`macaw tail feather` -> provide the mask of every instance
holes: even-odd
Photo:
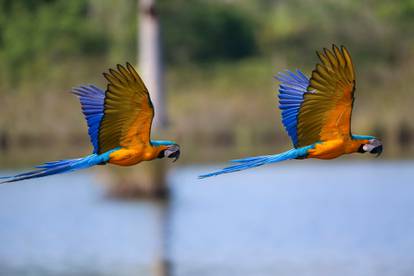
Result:
[[[235,172],[256,167],[261,166],[266,164],[275,163],[291,159],[302,158],[306,157],[309,149],[314,148],[313,144],[312,146],[302,147],[304,148],[293,149],[279,154],[250,157],[241,159],[231,160],[230,162],[234,163],[238,163],[238,164],[226,167],[220,170],[210,173],[198,176],[201,179],[222,174]]]
[[[106,163],[109,159],[109,152],[100,155],[94,154],[81,158],[64,160],[49,162],[43,164],[35,167],[36,169],[31,171],[11,176],[0,177],[0,184],[5,183],[14,182],[29,179],[36,178],[58,174],[69,172],[77,170],[84,169],[94,166],[98,164]]]

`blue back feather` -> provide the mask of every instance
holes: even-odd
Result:
[[[376,138],[374,136],[360,135],[352,135],[352,139],[357,140],[371,140]]]
[[[98,153],[99,147],[98,141],[99,129],[104,113],[104,108],[105,92],[99,88],[93,85],[87,86],[81,86],[73,89],[72,92],[79,97],[82,108],[82,111],[86,119],[88,126],[88,133],[90,137],[91,142],[94,148],[93,153]]]
[[[307,88],[309,84],[309,79],[300,71],[296,69],[296,74],[290,71],[287,71],[283,73],[279,73],[276,77],[280,82],[279,91],[279,109],[281,110],[282,118],[282,122],[287,132],[291,139],[294,146],[296,147],[298,143],[297,130],[297,126],[298,114],[302,103],[304,98],[304,94],[307,93]]]
[[[150,141],[153,146],[167,146],[171,145],[176,144],[175,142],[167,140],[152,140]]]

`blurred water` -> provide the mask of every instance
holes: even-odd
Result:
[[[104,190],[92,174],[77,173],[0,186],[0,275],[152,275],[160,244],[165,243],[164,253],[172,264],[172,275],[346,275],[414,275],[414,162],[291,162],[200,181],[195,177],[202,172],[210,171],[212,167],[190,167],[174,169],[169,176],[173,196],[160,217],[161,206],[151,202],[125,202],[109,200],[104,195]]]

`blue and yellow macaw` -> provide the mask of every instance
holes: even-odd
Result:
[[[350,54],[345,47],[339,48],[333,44],[332,51],[326,49],[321,53],[317,53],[320,60],[309,79],[300,71],[280,73],[276,78],[280,81],[279,92],[279,106],[282,117],[282,122],[293,143],[294,148],[280,154],[245,158],[231,161],[236,164],[218,171],[199,176],[203,178],[234,172],[291,159],[305,159],[309,158],[332,159],[343,155],[357,152],[362,153],[368,152],[380,155],[383,148],[381,141],[372,136],[352,135],[351,130],[351,117],[354,99],[355,81],[355,73]]]
[[[173,158],[175,162],[180,156],[180,146],[172,141],[150,140],[152,122],[154,115],[154,110],[149,93],[142,80],[132,66],[128,62],[125,67],[118,64],[117,70],[109,69],[109,73],[102,73],[108,82],[106,92],[92,85],[74,88],[72,92],[80,99],[82,110],[87,122],[90,139],[94,149],[91,155],[81,158],[48,162],[36,167],[36,170],[1,178],[3,183],[12,182],[58,174],[110,163],[123,166],[130,166],[142,162],[164,157]]]

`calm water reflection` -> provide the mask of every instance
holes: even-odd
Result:
[[[173,197],[162,215],[157,204],[149,202],[123,202],[106,199],[98,179],[91,174],[77,173],[14,184],[0,186],[0,275],[150,275],[158,255],[161,242],[165,242],[166,253],[172,264],[172,275],[397,275],[414,275],[414,162],[352,162],[292,162],[201,181],[196,179],[197,174],[211,170],[205,167],[191,167],[176,169],[169,174]]]

